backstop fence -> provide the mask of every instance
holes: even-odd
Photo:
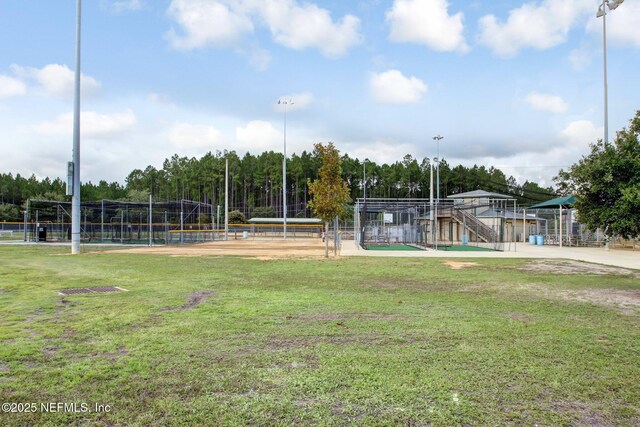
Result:
[[[165,244],[187,244],[227,239],[283,238],[283,224],[242,224],[230,223],[225,230],[224,214],[219,207],[210,204],[186,200],[163,202],[137,202],[103,200],[96,202],[81,202],[81,242],[89,243],[146,244],[150,245]],[[30,199],[27,204],[23,222],[0,222],[0,239],[7,240],[66,242],[71,241],[71,203],[67,202],[36,199]],[[286,237],[297,238],[321,237],[322,226],[310,224],[288,224]]]

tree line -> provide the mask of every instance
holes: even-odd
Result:
[[[135,169],[125,178],[125,184],[103,181],[82,183],[81,196],[83,201],[115,200],[148,201],[149,195],[158,201],[176,201],[185,200],[224,205],[225,161],[229,160],[229,210],[238,210],[248,216],[282,216],[282,165],[283,153],[269,151],[256,155],[248,153],[241,157],[234,151],[210,152],[199,158],[174,155],[164,161],[160,169],[150,165],[143,169]],[[345,154],[341,156],[341,176],[347,184],[352,202],[363,195],[363,183],[366,184],[367,197],[402,198],[429,198],[430,165],[427,158],[420,160],[407,153],[401,161],[379,164],[372,161],[363,161]],[[479,189],[510,195],[523,204],[532,204],[555,196],[552,187],[543,188],[534,182],[517,183],[514,177],[505,175],[500,169],[476,165],[469,167],[459,165],[452,168],[444,159],[440,166],[441,197]],[[29,198],[69,201],[71,197],[65,196],[65,182],[59,178],[38,179],[35,175],[26,178],[18,174],[2,173],[0,179],[0,220],[18,221],[22,218],[20,213]],[[291,155],[287,160],[287,216],[309,216],[309,182],[317,179],[321,163],[318,150]]]

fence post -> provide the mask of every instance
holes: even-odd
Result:
[[[152,197],[150,194],[149,199],[149,246],[152,246],[153,242],[153,233],[152,214]]]
[[[104,199],[102,199],[101,210],[101,243],[105,242],[104,241]]]

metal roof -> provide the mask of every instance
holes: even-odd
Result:
[[[508,195],[500,194],[501,193],[488,192],[484,190],[473,190],[475,191],[466,192],[447,196],[447,198],[452,199],[480,198],[499,199],[513,199],[513,197]]]

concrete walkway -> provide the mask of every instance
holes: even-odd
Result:
[[[539,246],[522,243],[516,244],[516,251],[502,252],[464,252],[427,250],[423,251],[368,251],[356,246],[353,241],[347,241],[342,244],[341,256],[362,256],[405,257],[457,258],[532,258],[567,259],[620,267],[640,270],[640,251],[620,250],[606,250],[602,248],[591,248],[575,247]]]

